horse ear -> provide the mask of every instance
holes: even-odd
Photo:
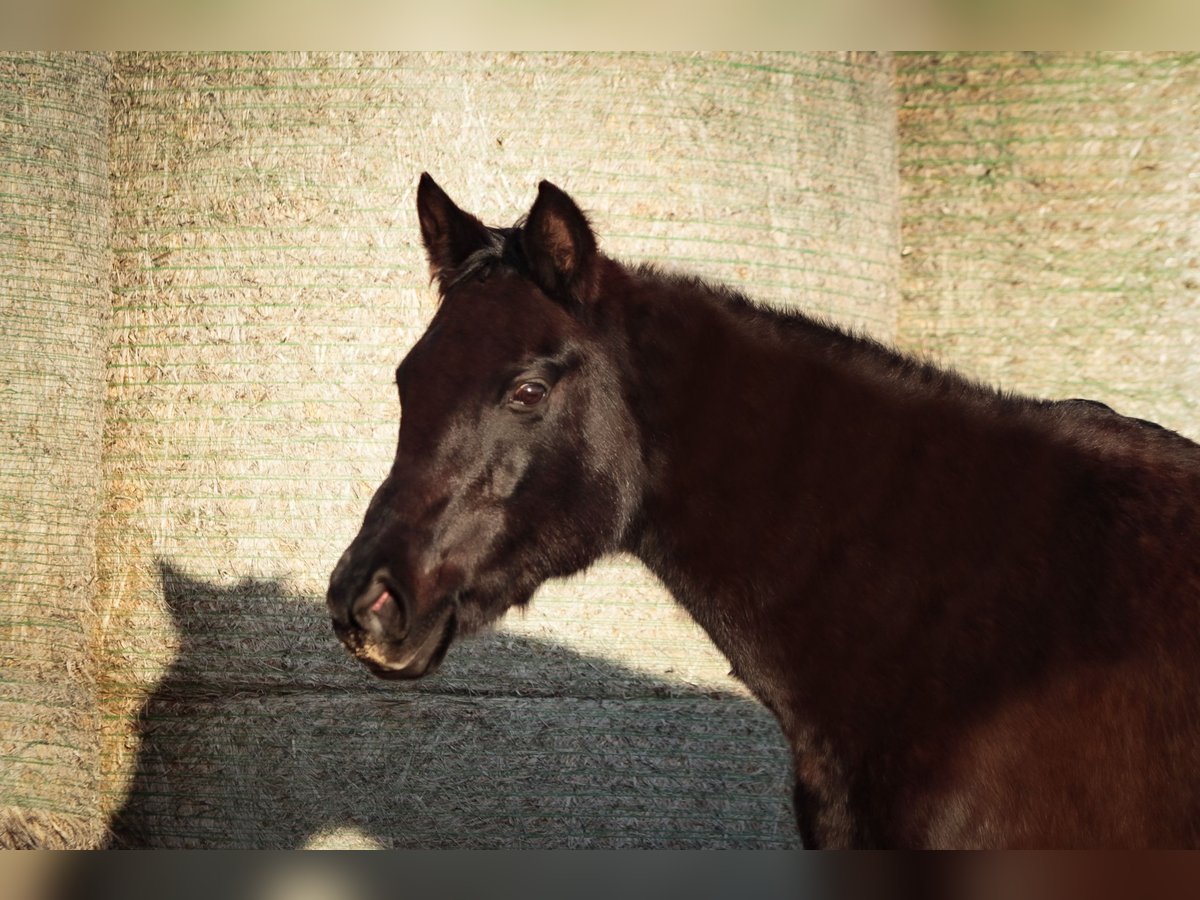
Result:
[[[539,183],[539,193],[527,217],[522,234],[523,249],[538,283],[547,293],[556,298],[586,304],[594,299],[596,290],[595,279],[597,245],[586,216],[566,193],[546,180]]]
[[[441,282],[461,265],[471,254],[485,246],[489,239],[489,232],[477,218],[461,210],[427,173],[422,173],[417,190],[417,211],[422,236],[429,260],[432,276]]]

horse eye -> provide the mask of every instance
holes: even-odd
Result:
[[[549,392],[548,386],[541,382],[535,381],[530,381],[519,384],[510,397],[510,404],[523,407],[532,407],[537,405],[545,399]]]

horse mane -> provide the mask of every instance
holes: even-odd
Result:
[[[449,277],[444,280],[441,291],[442,296],[453,287],[477,278],[484,278],[500,266],[528,275],[529,268],[521,243],[524,221],[523,217],[510,227],[486,227],[487,234],[484,245],[465,258]]]
[[[1186,463],[1195,457],[1195,443],[1174,431],[1144,419],[1123,415],[1100,401],[1077,398],[1045,399],[997,386],[953,367],[896,347],[820,315],[799,309],[786,309],[759,301],[728,285],[685,272],[664,269],[650,262],[625,267],[627,272],[655,290],[676,295],[684,302],[704,301],[726,314],[728,324],[752,338],[769,335],[781,346],[795,346],[797,359],[823,358],[844,377],[878,389],[898,401],[924,405],[932,401],[970,417],[1038,433],[1054,443],[1073,446],[1086,453],[1128,459],[1131,453],[1152,453],[1157,459]]]
[[[737,327],[770,333],[782,344],[803,345],[809,356],[813,351],[841,363],[838,368],[889,383],[897,390],[927,393],[931,387],[944,394],[961,397],[986,406],[998,405],[1003,408],[1044,406],[1045,401],[1008,391],[971,376],[953,367],[898,348],[857,329],[804,309],[782,307],[757,300],[726,284],[708,280],[694,274],[669,270],[652,263],[640,263],[627,268],[633,275],[667,291],[685,294],[690,301],[703,296],[716,306],[729,312],[731,322]]]

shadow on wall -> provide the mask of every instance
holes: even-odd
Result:
[[[659,680],[556,645],[501,632],[455,645],[440,674],[412,684],[377,681],[344,653],[329,630],[323,603],[290,593],[275,581],[247,581],[230,588],[215,587],[161,564],[163,590],[181,639],[180,653],[139,714],[140,747],[129,796],[110,824],[113,847],[248,847],[356,846],[393,848],[648,847],[796,847],[798,843],[790,806],[790,762],[783,739],[770,715],[749,699]]]

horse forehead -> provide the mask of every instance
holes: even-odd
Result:
[[[573,321],[559,306],[532,289],[526,289],[506,278],[490,290],[488,282],[455,292],[445,298],[429,328],[409,354],[409,364],[414,371],[430,374],[451,370],[488,372],[496,365],[509,364],[527,355],[548,352],[572,331]]]

